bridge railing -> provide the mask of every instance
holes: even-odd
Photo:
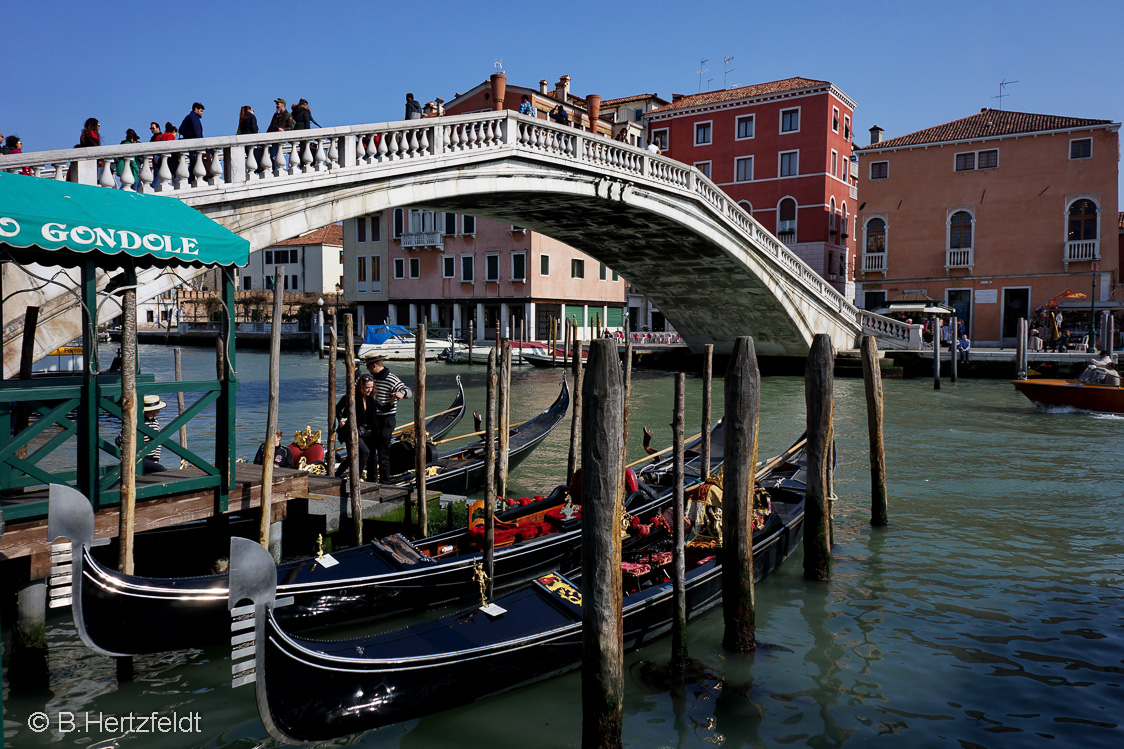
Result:
[[[859,309],[697,169],[646,150],[543,120],[505,111],[287,132],[35,152],[4,157],[3,169],[12,172],[29,171],[36,176],[187,198],[239,186],[307,180],[356,170],[395,169],[412,162],[450,158],[483,151],[524,150],[567,159],[638,182],[653,182],[704,204],[768,254],[801,287],[821,304],[850,322],[857,331],[874,331],[905,346],[910,340],[910,330],[905,324]]]

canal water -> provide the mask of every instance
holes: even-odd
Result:
[[[801,551],[756,589],[758,653],[734,657],[721,649],[721,612],[713,612],[690,627],[689,649],[700,670],[684,699],[674,701],[657,674],[670,655],[666,640],[630,656],[626,662],[624,742],[633,747],[795,746],[1124,747],[1124,418],[1038,410],[1003,381],[963,380],[934,391],[930,380],[885,381],[890,527],[869,527],[869,471],[863,386],[858,379],[835,383],[835,426],[838,451],[834,580],[824,585],[803,581]],[[51,686],[41,693],[14,693],[4,680],[4,735],[9,746],[249,747],[273,745],[257,716],[251,687],[231,691],[229,657],[222,647],[137,658],[133,683],[117,684],[112,660],[90,653],[76,636],[68,615],[55,612],[49,618]],[[574,673],[489,700],[326,745],[374,747],[575,747],[581,744],[580,679]],[[286,431],[326,425],[326,361],[287,353],[282,369],[281,423]],[[799,436],[805,422],[802,379],[772,376],[762,381],[760,456],[774,455]],[[657,448],[669,444],[673,379],[668,373],[634,370],[630,459],[641,457],[640,426],[650,426]],[[250,457],[264,431],[267,361],[264,354],[245,352],[238,355],[240,454]],[[59,715],[125,716],[153,713],[197,714],[199,732],[156,736],[99,729],[60,731]],[[539,493],[560,482],[568,449],[568,420],[512,476],[512,495]],[[530,417],[553,401],[561,377],[557,371],[521,369],[513,373],[513,422]],[[464,377],[471,410],[483,406],[483,368],[430,364],[428,402],[431,413],[451,402],[456,375]],[[144,370],[171,380],[171,350],[152,345],[141,352]],[[213,376],[213,354],[185,349],[185,379]],[[699,421],[701,380],[689,377],[687,405],[690,423]],[[208,425],[194,424],[188,441],[206,445]],[[51,723],[41,734],[28,729],[38,711]],[[721,414],[721,382],[715,381],[715,417]],[[412,380],[411,363],[390,366]],[[472,430],[467,417],[458,431]]]

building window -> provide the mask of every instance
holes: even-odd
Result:
[[[414,257],[409,259],[409,278],[416,279],[420,277],[420,258]]]
[[[372,242],[377,242],[381,240],[381,220],[379,215],[375,215],[371,217],[371,223],[369,240]]]
[[[618,282],[620,278],[620,277],[617,271],[613,270],[612,272],[611,270],[611,280],[614,282]]]
[[[249,291],[252,290],[252,278],[249,276],[245,276],[243,279],[243,290]]]
[[[1086,138],[1082,139],[1070,140],[1070,159],[1080,159],[1091,158],[1092,138]]]
[[[393,237],[397,239],[403,235],[404,231],[404,210],[399,208],[394,210],[394,215],[393,219],[394,223],[394,230]]]
[[[747,115],[736,118],[736,138],[737,140],[754,138],[755,132],[755,115]]]
[[[785,198],[780,203],[778,207],[778,238],[786,242],[794,242],[796,238],[796,229],[797,207],[796,201],[791,198]]]
[[[512,253],[512,281],[526,281],[526,253]]]
[[[832,148],[830,155],[830,174],[834,177],[838,177],[838,153]]]
[[[870,180],[876,180],[888,178],[888,161],[880,161],[870,163]]]
[[[365,285],[367,281],[367,260],[366,256],[359,256],[357,259],[357,272],[356,279],[360,286],[359,291],[365,291]]]
[[[845,140],[850,141],[851,129],[851,121],[849,115],[844,115],[844,136]]]
[[[837,233],[837,219],[835,198],[832,197],[829,204],[828,225],[829,233],[833,235]]]
[[[498,282],[499,278],[499,256],[496,254],[489,254],[485,256],[486,267],[485,271],[485,281]]]
[[[405,276],[405,258],[396,258],[393,260],[394,276],[393,274],[394,279],[403,279]]]
[[[295,290],[299,290],[299,279],[298,275],[291,275],[291,289]]]
[[[274,263],[273,256],[273,252],[268,250],[265,253],[265,264],[270,265]]]
[[[464,215],[462,221],[462,228],[463,234],[473,236],[476,234],[475,227],[475,216]]]
[[[540,256],[540,276],[550,276],[550,257],[544,254]]]
[[[839,129],[839,110],[837,107],[833,107],[832,116],[832,131],[838,133]]]
[[[370,256],[370,272],[371,290],[372,292],[381,290],[381,258],[378,256]]]
[[[753,157],[743,157],[735,160],[735,181],[740,182],[745,182],[752,181],[753,177]]]
[[[697,162],[692,165],[699,170],[703,175],[709,179],[711,178],[711,161],[707,161],[703,162]]]
[[[991,149],[978,152],[977,157],[977,169],[985,169],[996,168],[998,164],[998,153],[997,149]]]
[[[886,250],[886,225],[885,221],[879,218],[874,218],[867,222],[866,229],[866,240],[865,253],[884,253]]]
[[[1088,199],[1081,199],[1074,202],[1069,209],[1067,237],[1067,241],[1077,241],[1094,240],[1098,238],[1097,225],[1097,208],[1095,203]]]
[[[792,151],[788,152],[781,152],[779,155],[779,177],[796,176],[798,173],[799,166],[798,163],[799,151]]]
[[[794,132],[798,132],[800,128],[800,108],[794,108],[792,109],[782,110],[780,114],[781,119],[780,132],[785,133]]]
[[[975,169],[975,152],[969,152],[965,153],[956,154],[955,159],[955,171],[966,171]]]
[[[450,212],[446,212],[444,215],[444,223],[443,236],[454,236],[456,233],[456,222],[457,214]]]
[[[362,243],[367,242],[367,221],[366,217],[360,217],[356,219],[357,235],[357,242]]]
[[[973,220],[971,214],[965,211],[959,211],[951,216],[949,236],[949,249],[969,249],[973,247],[972,240]]]
[[[705,122],[700,122],[695,124],[695,145],[706,145],[711,143],[712,139],[712,123],[709,121]]]
[[[442,278],[451,278],[455,277],[455,259],[451,256],[442,257],[442,265],[443,269],[442,274]]]
[[[607,270],[605,265],[603,262],[599,262],[599,280],[604,281],[607,279]]]
[[[584,260],[580,259],[572,259],[571,264],[571,278],[584,278]]]
[[[887,292],[883,291],[864,291],[864,300],[863,307],[868,311],[876,311],[886,305]]]
[[[461,282],[472,282],[474,277],[474,256],[470,255],[461,256]]]
[[[658,146],[661,151],[667,151],[669,147],[669,133],[668,128],[661,128],[663,129],[653,130],[651,134],[651,140]]]

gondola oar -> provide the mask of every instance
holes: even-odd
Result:
[[[453,441],[481,435],[484,434],[484,430],[474,432],[441,440],[430,443],[436,445],[442,444]],[[525,421],[510,425],[510,429],[514,430],[517,427],[521,426],[527,422]]]

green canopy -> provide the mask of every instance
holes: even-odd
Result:
[[[250,243],[177,199],[0,172],[0,244],[22,249],[128,255],[189,264],[247,265]]]

